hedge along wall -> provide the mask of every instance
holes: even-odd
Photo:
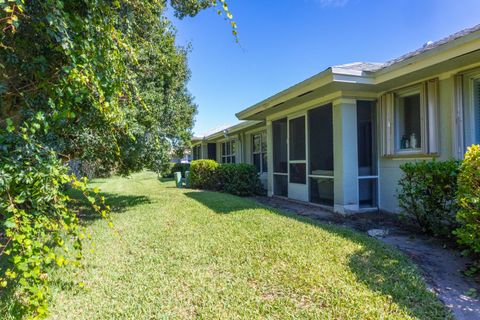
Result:
[[[217,171],[218,185],[221,191],[240,196],[250,196],[261,193],[263,189],[255,166],[253,165],[241,163],[242,164],[224,164],[220,165]]]
[[[193,188],[203,189],[210,190],[217,190],[217,171],[219,164],[213,160],[209,160],[203,159],[201,160],[195,160],[191,162],[190,167],[190,182]]]
[[[413,219],[422,228],[424,232],[433,234],[439,236],[451,236],[453,231],[457,225],[456,218],[457,207],[456,203],[457,181],[457,177],[459,169],[459,161],[455,160],[447,161],[422,161],[404,164],[400,167],[403,172],[403,176],[399,182],[398,201],[404,215]]]
[[[190,171],[191,187],[202,189],[218,191],[229,193],[240,196],[250,196],[262,193],[262,186],[257,172],[255,166],[248,164],[219,164],[212,160],[196,160],[191,162]]]
[[[468,149],[460,168],[460,172],[458,176],[458,184],[457,201],[459,208],[457,216],[460,226],[454,233],[457,237],[459,243],[468,247],[475,254],[480,255],[480,145],[473,145]]]

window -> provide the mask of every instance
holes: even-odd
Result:
[[[193,152],[192,150],[193,156],[193,160],[199,160],[201,157],[201,145],[197,145],[193,147]]]
[[[208,159],[217,161],[217,156],[216,143],[208,143],[207,150],[208,148]]]
[[[475,142],[476,144],[480,144],[480,78],[478,78],[473,81],[473,95],[474,117],[474,122]]]
[[[439,135],[438,130],[438,79],[432,79],[417,85],[393,92],[386,93],[380,97],[379,106],[380,113],[381,149],[383,156],[408,155],[437,154],[439,148],[438,139]]]
[[[252,135],[252,143],[253,147],[252,151],[253,163],[257,169],[257,172],[264,173],[268,171],[267,164],[267,149],[266,136],[266,132],[255,134]]]
[[[231,140],[222,143],[222,163],[235,163],[236,161],[235,157],[236,153],[236,142],[235,140]]]
[[[414,92],[401,95],[396,98],[395,109],[395,122],[396,134],[395,136],[396,150],[404,151],[409,150],[415,151],[421,150],[422,143],[421,139],[422,135],[421,114],[421,97],[420,93]]]

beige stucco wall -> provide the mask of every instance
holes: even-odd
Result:
[[[454,157],[453,150],[453,144],[454,108],[454,75],[439,78],[438,107],[439,114],[438,118],[439,138],[438,136],[439,145],[439,154],[433,157],[421,157],[423,156],[405,158],[395,157],[379,157],[379,203],[381,209],[391,212],[399,212],[397,197],[398,186],[398,182],[402,175],[400,166],[405,163],[415,161],[430,160],[434,158],[445,160]],[[380,139],[381,132],[378,132],[378,139]]]

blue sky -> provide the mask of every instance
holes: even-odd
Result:
[[[198,111],[194,132],[198,135],[218,126],[238,123],[235,113],[264,99],[333,65],[359,61],[381,62],[389,60],[422,46],[427,41],[436,40],[460,30],[480,23],[480,0],[308,0],[228,0],[230,9],[238,26],[240,45],[235,43],[229,24],[212,10],[206,10],[195,17],[174,21],[178,31],[177,40],[178,45],[192,44],[192,50],[189,56],[189,64],[192,74],[188,87],[198,105]]]

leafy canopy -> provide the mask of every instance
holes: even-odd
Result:
[[[216,7],[232,21],[232,17],[224,0],[146,0],[0,0],[1,18],[0,54],[0,256],[8,256],[7,266],[0,270],[0,285],[14,291],[21,311],[32,317],[42,318],[48,314],[48,272],[52,265],[76,264],[81,257],[82,240],[87,236],[78,219],[78,203],[69,196],[68,189],[80,190],[98,214],[107,218],[109,209],[95,190],[88,191],[86,179],[78,179],[69,173],[67,162],[78,159],[93,165],[97,174],[128,173],[146,168],[158,171],[167,164],[170,150],[188,145],[196,108],[186,86],[189,76],[187,64],[187,49],[175,46],[175,30],[164,14],[169,3],[178,17],[193,16],[205,8]],[[231,21],[232,31],[236,38],[235,23]]]

